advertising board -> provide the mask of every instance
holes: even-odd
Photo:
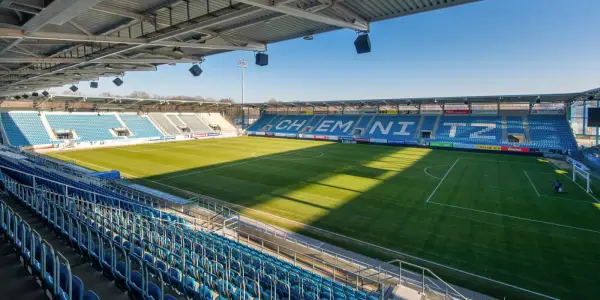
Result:
[[[371,138],[370,141],[371,143],[386,144],[387,144],[387,139]]]
[[[502,146],[501,149],[503,151],[511,152],[528,153],[530,152],[530,148],[513,146]]]
[[[463,149],[476,149],[476,145],[474,144],[455,143],[454,143],[453,146],[454,148]]]
[[[486,145],[475,145],[475,149],[484,150],[497,151],[501,151],[501,147],[500,146]]]
[[[453,143],[445,142],[430,142],[429,146],[430,145],[432,147],[444,147],[451,148],[453,147]]]
[[[469,114],[469,110],[444,110],[444,114],[462,115],[464,115]]]

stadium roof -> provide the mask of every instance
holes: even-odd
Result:
[[[405,105],[411,103],[425,104],[442,103],[494,103],[498,101],[505,103],[525,103],[529,102],[532,103],[538,100],[544,103],[561,102],[568,101],[570,102],[600,100],[600,88],[582,92],[554,94],[535,94],[513,95],[470,96],[448,97],[401,98],[380,99],[344,100],[312,101],[277,102],[273,103],[249,103],[244,106],[259,108],[265,108],[269,107],[273,108],[308,107],[335,106],[350,106],[354,107],[359,106],[398,105]]]
[[[269,43],[345,28],[367,33],[372,22],[478,1],[472,0],[218,0],[0,0],[0,96],[7,96],[96,79],[102,76],[119,76],[128,71],[155,71],[157,65],[186,62],[191,63],[201,62],[206,56],[232,50],[265,51]],[[352,40],[347,45],[352,48]]]
[[[148,110],[218,111],[228,107],[238,107],[242,104],[217,101],[211,101],[199,99],[173,99],[139,98],[112,96],[62,95],[50,94],[46,96],[40,94],[36,97],[30,96],[26,98],[20,97],[14,97],[0,100],[0,106],[4,109],[30,109],[41,110],[53,108],[64,109],[71,108],[126,111]],[[271,103],[246,103],[243,107],[258,108],[288,108],[333,107],[369,107],[391,105],[450,103],[462,104],[466,102],[471,103],[495,103],[499,101],[503,103],[535,103],[538,99],[542,103],[589,101],[600,101],[600,88],[574,93],[544,94],[507,95],[475,96],[445,97],[405,98],[348,100],[310,101],[281,102]]]

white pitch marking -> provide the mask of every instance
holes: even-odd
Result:
[[[288,161],[299,160],[310,159],[319,158],[324,156],[324,154],[322,151],[319,155],[313,157],[301,158],[282,159],[281,160],[277,159],[271,159],[271,157],[264,158],[267,159],[282,161]],[[253,152],[252,155],[254,157],[259,157],[257,156],[256,156],[256,152]]]
[[[365,242],[361,240],[356,239],[342,235],[313,226],[304,224],[306,226],[315,228],[321,231],[328,232],[329,234],[341,236],[345,238],[367,244],[376,247],[384,249],[387,251],[397,253],[403,256],[409,257],[442,267],[448,269],[479,278],[482,278],[486,280],[508,286],[531,293],[542,296],[549,299],[555,300],[559,300],[558,298],[554,298],[531,290],[526,289],[479,275],[474,273],[472,273],[446,265],[414,256],[394,250]],[[141,178],[122,172],[121,173],[132,177],[151,182],[189,194],[193,194],[197,195],[196,193],[170,185],[155,181],[143,178]],[[294,221],[262,211],[235,204],[229,204],[233,206],[254,211],[291,222],[302,224],[298,222]],[[108,170],[108,168],[104,167],[81,161],[79,162]],[[56,154],[58,156],[77,161],[79,160],[69,158]],[[429,203],[440,204],[434,202]]]
[[[435,178],[436,179],[442,179],[429,173],[426,171],[430,168],[441,167],[448,167],[451,165],[440,165],[436,166],[431,166],[424,168],[424,172],[431,177]]]
[[[528,171],[524,171],[525,174],[533,188],[538,196],[541,197],[541,196],[531,179],[527,172]]]
[[[460,156],[452,165],[448,170],[444,176],[442,178],[436,187],[427,199],[426,202],[427,203],[433,196],[437,190],[441,185],[447,176],[454,167],[457,164],[460,159]]]
[[[587,192],[586,188],[585,188],[580,185],[575,181],[573,181],[576,185],[580,187],[583,191],[593,198],[596,202],[600,203],[600,201],[590,193]],[[558,168],[552,163],[550,163],[556,171],[557,170],[562,170]],[[563,173],[562,175],[563,175],[568,178],[568,179],[572,181],[572,178],[571,178],[567,175]]]
[[[475,209],[458,206],[448,204],[438,203],[432,201],[428,203],[444,206],[450,207],[458,209],[476,212],[488,214],[520,220],[549,225],[559,227],[567,228],[582,231],[590,232],[600,234],[600,231],[584,228],[573,226],[556,223],[532,219],[504,214]]]

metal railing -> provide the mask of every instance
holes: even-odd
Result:
[[[119,214],[130,215],[124,220],[135,218],[135,214],[119,209],[120,204],[111,207],[92,202],[73,196],[68,193],[69,190],[81,190],[81,189],[35,175],[4,166],[0,166],[1,171],[8,170],[39,179],[39,180],[32,180],[33,184],[32,187],[24,185],[12,179],[7,175],[2,176],[2,180],[17,196],[25,198],[34,195],[46,195],[46,199],[55,199],[51,201],[72,201],[76,203],[78,207],[92,207],[94,211],[102,213],[110,212],[108,217],[102,217],[99,215],[94,221],[106,228],[113,230],[117,228],[123,228],[118,225],[112,229],[108,224],[114,223],[113,214]],[[334,272],[331,274],[333,282],[356,282],[356,286],[364,288],[375,289],[382,295],[384,291],[383,286],[377,281],[347,270],[342,270],[337,266],[329,264],[328,262],[306,256],[289,248],[277,245],[277,252],[276,256],[281,259],[285,253],[293,253],[295,264],[301,266],[301,262],[308,260],[312,260],[312,270],[316,273],[322,273],[328,268]],[[37,183],[40,179],[65,186],[64,194],[53,192]],[[264,251],[274,246],[268,247],[272,242],[256,236],[247,235],[247,245],[252,246],[259,240]],[[37,205],[37,209],[41,210],[41,215],[53,215],[56,219],[58,215],[57,211],[53,214],[49,211],[43,211],[51,208],[44,205]],[[183,228],[189,224],[173,222],[168,223],[179,228]],[[140,237],[143,237],[146,232],[143,225],[139,225],[138,227]],[[343,274],[348,278],[353,275],[352,280],[345,280],[340,276],[336,276],[336,272]],[[228,236],[245,243],[240,239],[238,234]],[[132,203],[132,202],[116,199],[125,203]],[[56,222],[56,220],[50,220],[50,222]],[[65,218],[61,218],[64,223]]]
[[[449,284],[441,279],[429,269],[403,260],[393,260],[398,266],[387,263],[371,263],[324,249],[306,241],[295,238],[296,234],[290,235],[289,231],[258,221],[251,217],[245,216],[243,212],[251,211],[285,223],[339,239],[384,253],[388,256],[405,258],[468,278],[487,283],[497,288],[516,291],[520,293],[545,299],[553,299],[555,298],[540,293],[457,269],[407,254],[339,234],[256,210],[194,193],[188,192],[191,201],[196,201],[198,207],[173,203],[156,196],[148,194],[118,183],[111,183],[112,190],[126,194],[149,203],[158,203],[155,207],[162,209],[170,209],[189,217],[195,225],[200,225],[209,218],[217,216],[235,215],[239,216],[235,231],[239,234],[248,234],[243,228],[252,228],[256,231],[319,253],[324,256],[329,256],[331,260],[335,262],[337,268],[342,269],[342,265],[351,265],[355,271],[362,269],[361,273],[371,269],[372,274],[377,274],[380,278],[392,280],[424,290],[430,293],[443,294],[449,294],[457,298],[466,299],[466,297]],[[268,244],[279,245],[271,239]],[[204,221],[194,221],[199,218]],[[407,270],[406,266],[411,266]]]

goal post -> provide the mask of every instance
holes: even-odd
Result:
[[[585,188],[588,193],[592,193],[591,188],[591,184],[590,173],[582,169],[576,165],[574,163],[573,168],[573,181],[577,183],[577,176],[582,177],[585,181]]]
[[[567,160],[571,163],[573,172],[572,173],[572,179],[576,184],[580,184],[578,183],[577,182],[578,178],[582,178],[584,180],[585,186],[581,186],[587,191],[585,192],[592,193],[591,186],[591,176],[589,172],[590,171],[588,167],[581,163],[573,159],[569,158]]]

